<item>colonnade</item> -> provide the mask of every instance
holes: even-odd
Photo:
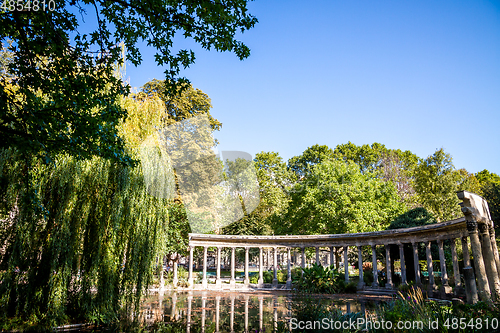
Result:
[[[235,277],[235,248],[245,248],[244,276],[243,287],[266,288],[263,282],[264,258],[264,250],[266,250],[268,268],[270,261],[270,249],[272,253],[273,282],[270,287],[278,288],[277,272],[278,268],[278,251],[285,250],[286,256],[287,278],[285,288],[291,288],[291,251],[300,250],[301,254],[300,266],[305,267],[306,260],[305,248],[315,248],[316,263],[323,264],[320,260],[320,250],[328,247],[327,263],[343,267],[346,283],[350,280],[349,274],[348,251],[357,250],[359,275],[358,290],[368,287],[379,288],[379,268],[385,264],[377,261],[377,249],[383,246],[385,252],[386,288],[394,288],[390,246],[396,246],[399,250],[399,258],[401,266],[401,283],[407,284],[407,267],[405,257],[404,244],[411,244],[416,285],[422,285],[422,276],[419,263],[418,248],[420,243],[425,243],[429,288],[431,293],[437,290],[434,275],[435,270],[431,250],[431,242],[437,242],[441,276],[441,292],[447,293],[451,291],[444,252],[444,242],[449,240],[452,257],[452,265],[455,293],[466,292],[468,302],[474,303],[479,299],[490,302],[491,298],[500,300],[500,264],[493,226],[485,200],[476,194],[463,191],[458,194],[465,217],[440,223],[410,228],[351,234],[323,235],[263,236],[239,236],[196,234],[189,234],[189,274],[188,281],[190,288],[195,288],[193,276],[193,251],[196,246],[203,246],[203,274],[201,288],[208,289],[207,270],[207,251],[209,247],[216,247],[216,275],[215,288],[224,288],[220,274],[221,248],[231,248],[231,276],[229,282],[229,289],[237,289]],[[363,279],[363,265],[362,250],[364,246],[371,246],[373,281],[372,286],[365,286]],[[259,276],[257,285],[249,285],[249,252],[251,248],[259,248]],[[464,267],[461,273],[455,243],[460,238]],[[340,265],[340,253],[343,253],[342,265]],[[465,285],[461,282],[463,274]],[[471,263],[470,254],[474,257]],[[471,252],[469,252],[469,240]]]

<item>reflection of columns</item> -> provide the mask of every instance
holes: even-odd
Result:
[[[178,283],[178,265],[177,261],[174,261],[173,264],[173,287],[176,288]]]
[[[441,278],[442,287],[444,292],[447,293],[447,289],[449,289],[448,277],[446,268],[446,264],[444,254],[443,244],[443,240],[439,239],[438,242],[439,256],[440,260]]]
[[[234,310],[235,296],[231,296],[231,300],[230,317],[230,328],[231,332],[234,332]]]
[[[386,271],[387,281],[385,285],[386,288],[393,288],[392,277],[391,261],[390,254],[390,245],[385,245],[386,263]]]
[[[247,286],[248,286],[249,282],[249,266],[248,268],[249,260],[249,249],[247,246],[245,249],[245,272],[244,285]]]
[[[202,332],[205,332],[205,328],[206,312],[206,296],[202,296],[202,311],[201,326]]]
[[[207,289],[208,285],[207,278],[207,246],[204,246],[203,259],[203,272],[202,283],[202,287],[205,289]]]
[[[413,253],[414,268],[415,276],[415,282],[417,286],[420,286],[421,284],[421,277],[419,260],[418,255],[418,244],[414,242],[412,243]]]
[[[230,288],[233,289],[235,288],[235,249],[233,246],[231,249],[231,273],[230,284]]]
[[[261,296],[259,296],[259,332],[263,332],[263,297]]]
[[[170,318],[171,321],[175,321],[177,319],[176,312],[177,294],[174,292],[172,295],[171,299],[172,301],[172,306]]]
[[[274,247],[273,260],[274,277],[272,282],[273,286],[273,288],[277,288],[278,283],[277,276],[277,247]]]
[[[349,275],[348,258],[348,246],[344,246],[343,248],[344,252],[344,262],[345,278],[345,282],[348,283],[349,283]]]
[[[432,256],[431,249],[431,242],[429,241],[427,242],[426,243],[426,250],[427,268],[429,280],[429,294],[433,295],[432,294],[432,293],[436,288],[434,277],[433,268]]]
[[[455,285],[455,294],[458,295],[462,290],[462,286],[460,277],[460,273],[459,269],[458,260],[456,249],[455,239],[451,239],[450,242],[450,246],[452,257],[453,272]]]
[[[334,248],[332,245],[330,248],[330,265],[334,265],[335,261],[334,252]]]
[[[475,277],[470,261],[470,257],[467,240],[466,236],[461,238],[463,257],[464,267],[463,271],[464,275],[466,294],[468,304],[474,304],[478,302],[478,296]]]
[[[481,234],[481,241],[482,251],[487,278],[489,285],[489,287],[493,297],[493,300],[500,300],[500,281],[496,267],[496,262],[493,254],[492,247],[488,230],[488,226],[484,223],[479,223],[478,226],[479,231]]]
[[[216,310],[215,308],[216,314],[216,331],[214,332],[218,333],[219,331],[220,313],[220,296],[216,296]]]
[[[400,243],[399,246],[400,261],[401,271],[401,278],[402,284],[407,284],[406,274],[406,270],[404,254],[404,245]]]
[[[278,313],[277,309],[278,307],[278,303],[277,296],[274,296],[273,299],[273,317],[274,331],[277,331],[278,323]]]
[[[192,298],[193,298],[190,294],[187,299],[188,299],[187,316],[187,333],[191,332],[190,331],[191,324],[191,320],[192,302]]]
[[[191,289],[193,286],[193,252],[194,248],[193,247],[189,247],[189,259],[188,278],[188,284]]]
[[[363,272],[363,265],[362,252],[362,248],[361,246],[357,246],[358,252],[358,266],[359,274],[358,289],[363,289],[364,285]]]
[[[287,289],[291,289],[292,282],[291,275],[291,262],[290,249],[288,246],[287,251],[287,278],[286,287]]]
[[[372,253],[372,261],[373,277],[374,279],[372,285],[373,287],[377,287],[379,286],[378,279],[378,269],[377,264],[376,249],[376,245],[371,245]]]
[[[316,252],[316,264],[319,265],[320,265],[319,249],[320,248],[316,246],[315,248]]]
[[[220,247],[217,247],[217,251],[216,266],[216,287],[220,288],[221,286],[220,265],[221,267],[221,251]]]
[[[263,287],[263,282],[264,284],[263,277],[263,248],[261,247],[259,247],[259,274],[258,285],[259,287]]]
[[[249,313],[248,309],[249,301],[249,296],[247,295],[245,295],[244,305],[245,317],[245,332],[248,332],[248,319]]]

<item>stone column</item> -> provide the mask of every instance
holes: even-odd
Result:
[[[361,246],[357,246],[358,252],[358,265],[359,273],[358,290],[360,290],[364,288],[363,271],[363,265],[362,252],[362,248]]]
[[[401,268],[401,278],[402,284],[407,284],[406,273],[406,269],[404,255],[404,244],[401,244],[400,242],[399,247],[400,260]]]
[[[373,276],[374,280],[372,284],[372,287],[379,287],[378,278],[377,255],[376,257],[376,245],[371,245],[372,253],[372,262]]]
[[[271,267],[271,262],[270,249],[267,249],[267,265],[266,270],[269,270]]]
[[[464,271],[465,288],[467,300],[467,304],[474,304],[478,302],[478,296],[476,284],[476,279],[473,270],[471,266],[470,257],[467,240],[467,236],[461,238],[463,257],[464,266],[463,273]]]
[[[301,249],[302,256],[301,257],[301,267],[304,268],[305,268],[306,260],[305,252],[305,248],[303,246]],[[301,271],[301,275],[302,277],[304,273],[302,269]]]
[[[334,265],[335,263],[334,248],[332,245],[330,248],[330,265]]]
[[[495,260],[497,271],[500,277],[500,259],[497,245],[495,235],[495,233],[493,221],[490,221],[489,228],[490,241],[492,248],[493,253]]]
[[[335,264],[338,271],[340,269],[340,265],[341,257],[339,253],[340,249],[340,247],[336,247],[335,250]]]
[[[287,278],[286,287],[287,289],[291,289],[292,285],[291,270],[291,262],[290,249],[288,246],[287,251]]]
[[[273,284],[273,288],[276,289],[278,285],[277,274],[277,250],[278,252],[277,247],[274,247],[274,254],[273,261],[274,267],[273,265],[274,272],[274,276],[272,284]]]
[[[176,288],[178,283],[178,265],[177,261],[174,261],[173,264],[173,287]]]
[[[349,275],[348,258],[348,247],[346,246],[343,247],[344,253],[344,262],[345,278],[345,282],[348,283],[349,283]]]
[[[456,248],[455,239],[450,239],[450,245],[452,257],[453,270],[455,286],[455,290],[454,291],[456,296],[462,292],[462,285],[460,275],[458,259]]]
[[[316,264],[319,265],[320,265],[319,249],[320,248],[316,246],[315,248],[316,252]]]
[[[439,239],[438,242],[439,253],[440,261],[441,277],[442,287],[441,287],[445,293],[449,293],[451,288],[450,287],[448,281],[448,277],[446,268],[446,264],[444,254],[443,244],[443,240]]]
[[[217,247],[216,267],[216,287],[219,288],[222,286],[221,283],[221,276],[220,272],[221,260],[221,248],[219,247]]]
[[[488,284],[494,300],[500,300],[500,281],[496,267],[496,261],[492,250],[492,246],[488,229],[488,225],[485,223],[478,223],[478,228],[481,235],[481,248],[483,256],[484,264],[487,276]]]
[[[235,280],[235,249],[233,246],[231,249],[231,273],[230,284],[230,288],[233,289],[235,288],[236,281]]]
[[[420,267],[418,255],[418,250],[417,243],[413,242],[412,244],[413,252],[414,265],[415,277],[415,282],[417,286],[421,286],[421,280]]]
[[[429,241],[427,242],[426,243],[426,252],[427,266],[429,281],[429,293],[431,296],[433,292],[436,288],[433,272],[433,265],[431,249],[431,242]]]
[[[478,297],[479,295],[480,300],[491,304],[491,296],[490,289],[487,278],[481,247],[481,242],[479,241],[478,230],[477,232],[478,225],[469,207],[462,207],[462,211],[466,217],[467,225],[467,230],[468,230],[471,243],[471,247],[477,283]]]
[[[394,286],[392,280],[391,257],[390,259],[390,245],[388,244],[385,245],[386,261],[386,271],[387,281],[385,285],[386,288],[393,288]]]
[[[245,267],[245,272],[244,285],[247,286],[249,285],[249,249],[247,246],[245,249],[245,264],[244,269]]]
[[[189,249],[189,258],[188,277],[188,284],[190,288],[193,288],[194,283],[193,282],[193,252],[194,248],[190,246]]]
[[[207,289],[208,287],[207,274],[207,246],[204,246],[203,259],[203,272],[202,283],[202,287],[203,289]]]
[[[329,253],[327,253],[326,258],[326,265],[329,266],[333,263],[333,261],[331,257],[331,254]]]
[[[261,247],[259,247],[259,274],[258,285],[261,289],[262,288],[264,283],[263,278],[263,248]]]

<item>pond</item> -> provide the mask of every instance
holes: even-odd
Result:
[[[372,310],[380,299],[370,300],[360,298],[355,295],[331,296],[320,295],[305,297],[300,295],[282,291],[227,292],[215,291],[191,291],[189,292],[169,292],[152,295],[143,301],[142,310],[142,317],[146,324],[162,321],[168,323],[174,322],[185,324],[186,332],[273,332],[279,327],[288,327],[293,314],[293,306],[299,302],[309,302],[322,303],[329,307],[339,309],[343,314],[360,313],[364,315]]]

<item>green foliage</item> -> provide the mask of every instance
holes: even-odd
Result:
[[[313,265],[302,269],[303,274],[298,274],[292,279],[294,288],[295,290],[306,293],[322,293],[333,294],[338,293],[344,290],[344,284],[343,275],[335,269],[333,265],[323,267],[322,265],[314,264]]]
[[[404,210],[404,204],[400,202],[393,184],[382,180],[370,173],[362,174],[354,163],[333,160],[323,162],[313,167],[309,176],[294,186],[291,192],[290,206],[285,219],[275,227],[275,232],[282,234],[306,234],[351,233],[381,230],[387,227],[390,221]]]
[[[142,41],[156,49],[155,60],[158,65],[166,66],[165,77],[169,83],[175,83],[181,69],[189,67],[196,60],[192,50],[179,50],[176,54],[173,47],[174,35],[180,34],[197,42],[203,49],[234,52],[240,60],[248,57],[250,53],[248,46],[235,39],[236,34],[252,28],[258,20],[247,12],[246,1],[227,1],[223,3],[204,0],[194,2],[180,1],[175,3],[158,1],[139,3],[99,1],[81,7],[81,3],[56,0],[54,11],[8,11],[2,14],[0,20],[0,38],[2,42],[12,39],[13,43],[9,50],[15,54],[7,66],[12,79],[0,81],[0,132],[3,139],[0,148],[13,147],[24,153],[52,159],[59,153],[66,153],[81,158],[100,156],[130,165],[132,161],[126,155],[123,141],[117,135],[117,127],[120,119],[125,119],[126,112],[118,103],[119,96],[128,94],[129,88],[114,74],[118,65],[123,64],[126,59],[136,66],[142,61],[139,45]],[[92,27],[87,22],[85,27],[91,33],[82,33],[80,24],[95,19],[96,24]]]
[[[481,187],[481,195],[487,200],[490,211],[491,217],[493,221],[500,221],[500,176],[494,173],[491,173],[487,170],[483,170],[475,175],[479,182]],[[497,226],[498,222],[494,225]]]
[[[413,328],[404,331],[409,332],[433,332],[437,331],[442,332],[491,332],[492,328],[485,325],[486,319],[491,323],[492,318],[499,318],[500,314],[497,308],[491,307],[481,301],[473,305],[462,304],[456,305],[443,305],[433,301],[426,300],[419,288],[410,287],[406,292],[399,292],[396,300],[388,303],[383,303],[377,311],[377,321],[390,321],[395,324],[399,321],[416,322],[422,322],[422,328]],[[395,332],[395,326],[390,330],[377,330],[377,332]],[[465,327],[460,328],[460,322],[465,322]],[[482,325],[476,325],[478,319],[480,319]],[[453,322],[458,320],[458,325],[454,327]],[[437,323],[437,327],[433,327],[432,323]]]
[[[311,172],[314,166],[321,163],[325,161],[334,159],[334,153],[332,149],[325,145],[320,145],[316,144],[316,145],[309,147],[299,156],[292,157],[288,162],[288,168],[294,172],[297,176],[299,178],[308,176]]]
[[[414,188],[414,176],[415,170],[420,160],[416,155],[409,151],[402,151],[398,149],[387,149],[384,144],[376,143],[368,145],[357,146],[349,141],[347,144],[342,144],[337,146],[334,151],[335,157],[343,159],[345,161],[351,161],[358,165],[362,173],[370,172],[375,174],[386,181],[391,182],[395,185],[401,200],[409,207],[415,207],[418,203]]]
[[[440,222],[460,217],[461,213],[459,205],[459,200],[456,195],[457,187],[457,181],[452,162],[452,158],[450,154],[445,153],[443,149],[440,149],[423,161],[418,167],[416,173],[415,189],[419,196],[419,202]]]
[[[272,227],[274,223],[279,223],[288,206],[287,188],[292,184],[293,174],[287,170],[286,165],[278,153],[272,152],[262,152],[257,154],[254,159],[254,165],[259,185],[259,190],[260,202],[254,211],[223,229],[223,234],[244,235],[269,235],[273,233]]]
[[[418,207],[408,211],[400,215],[393,220],[387,229],[394,229],[407,228],[437,223],[437,221],[433,215],[429,213],[426,209],[422,207]]]

